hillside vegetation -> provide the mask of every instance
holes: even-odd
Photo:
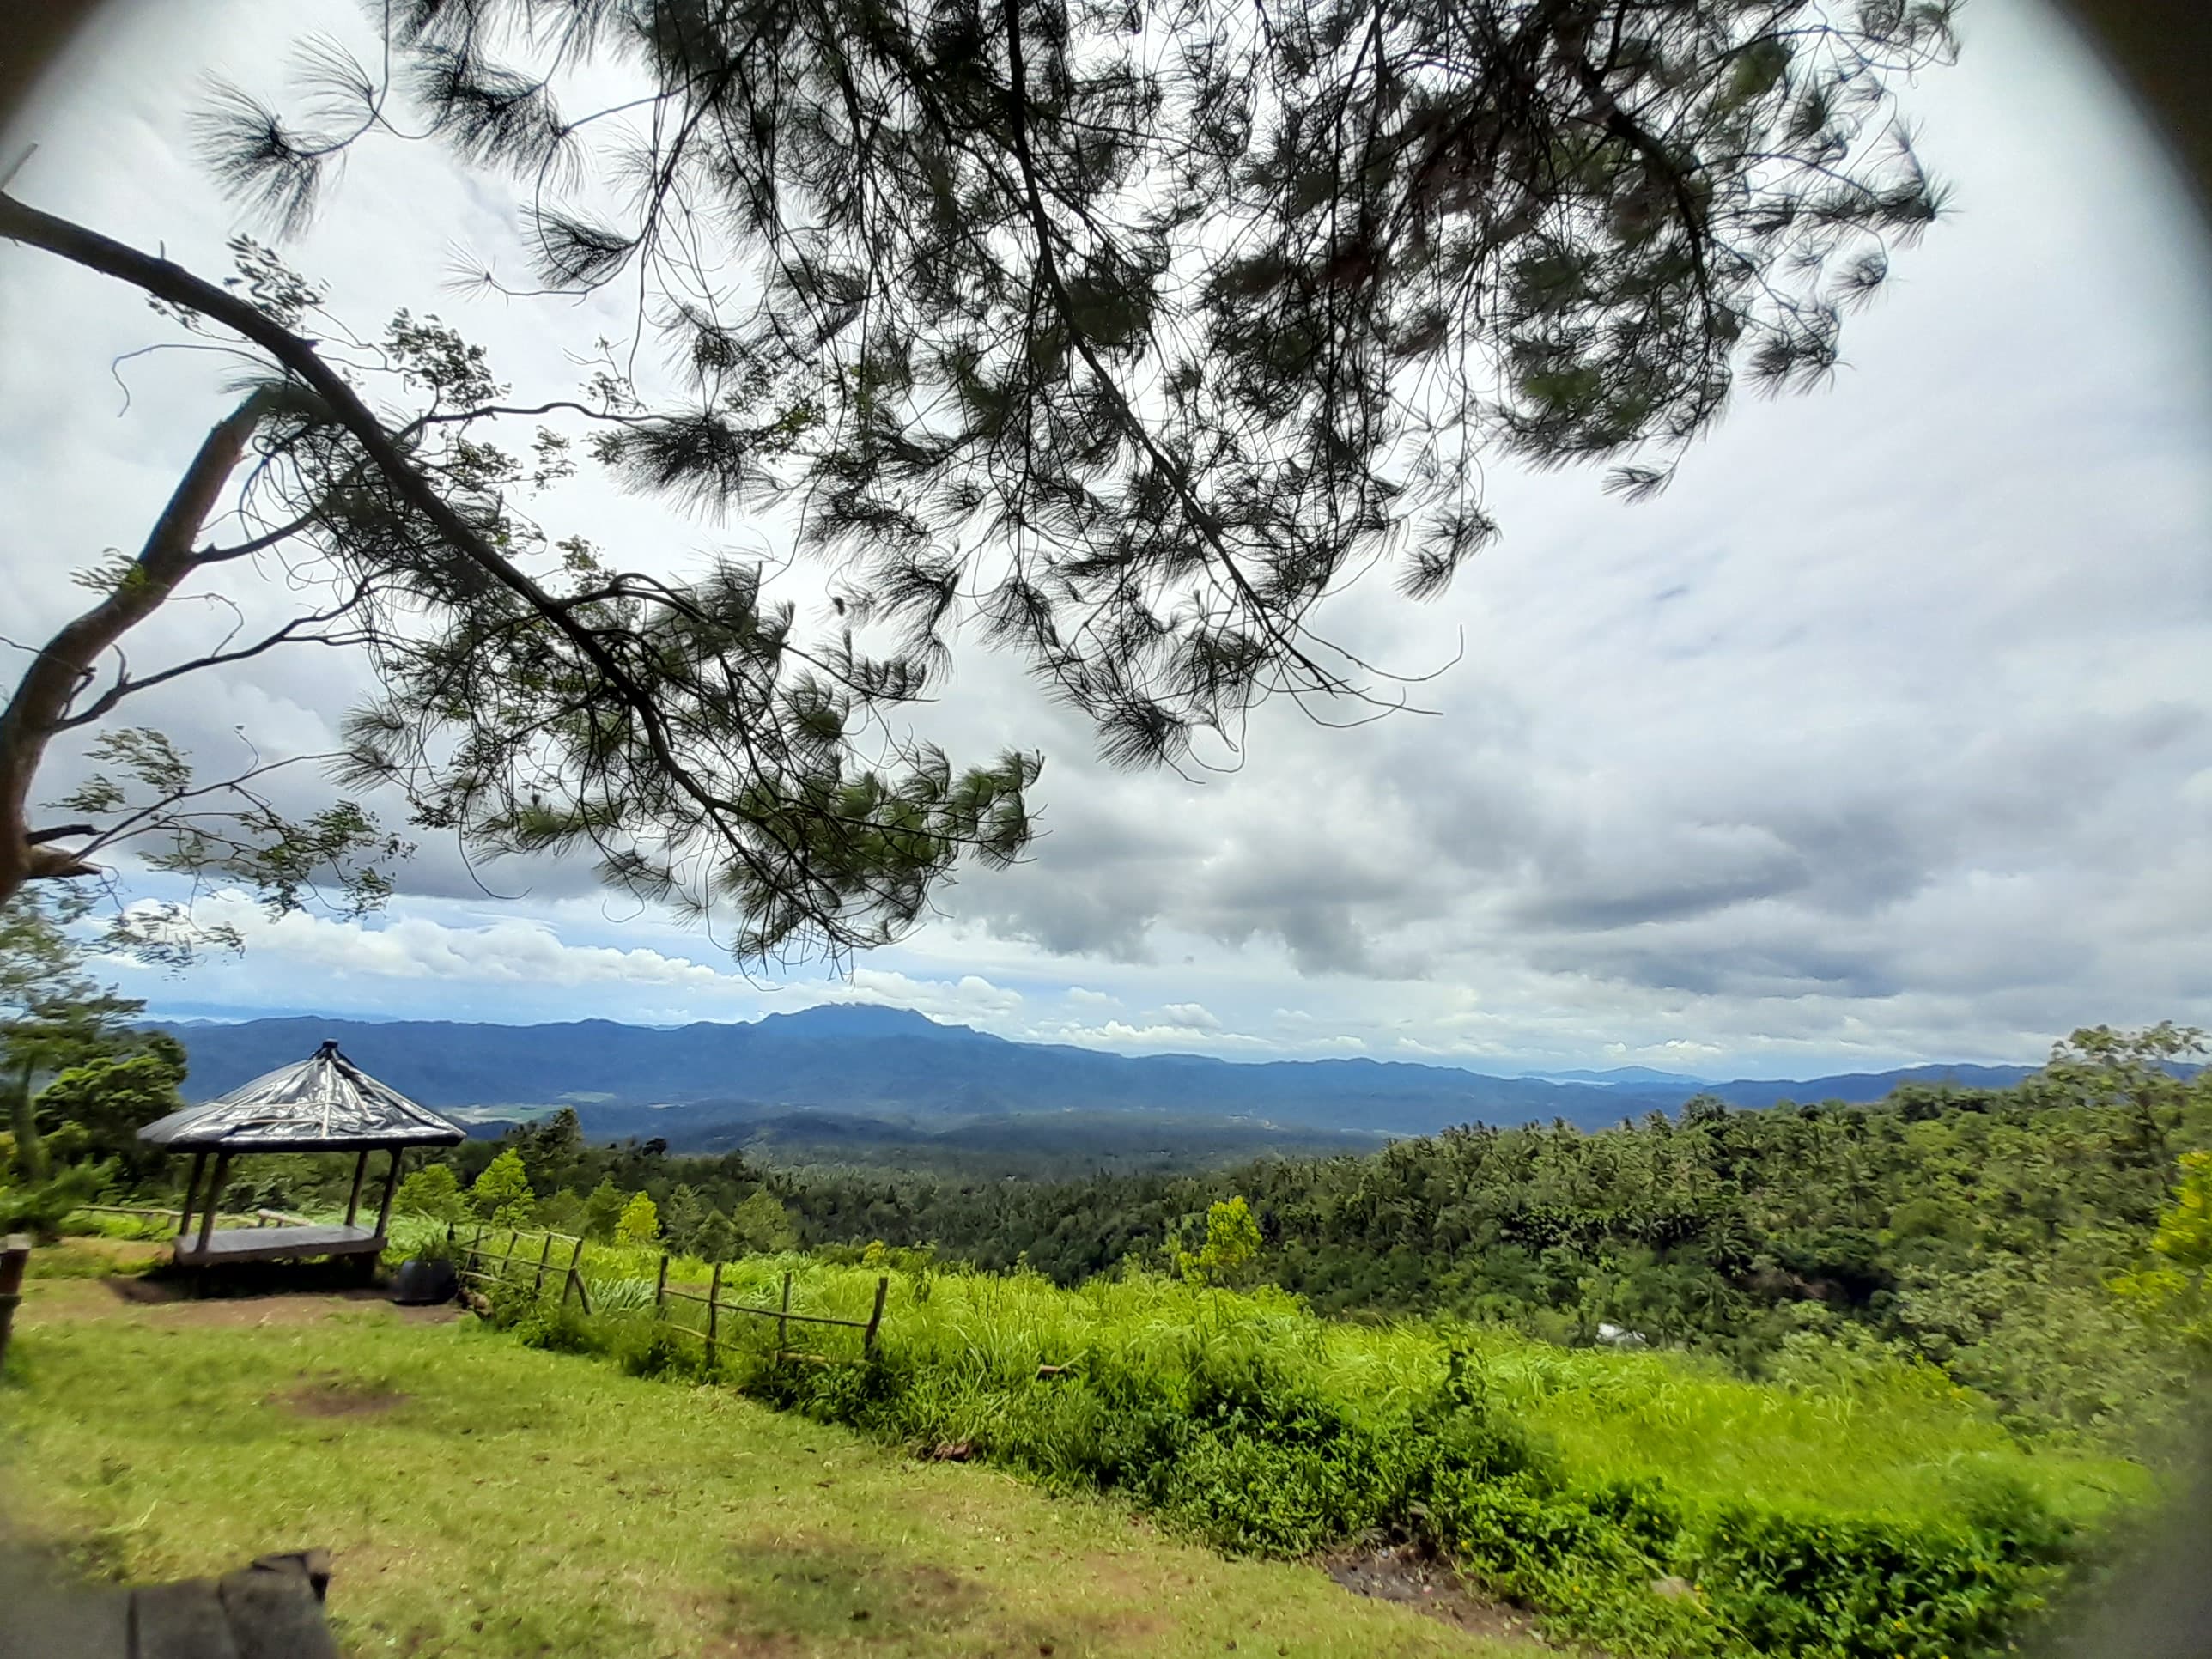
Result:
[[[2212,1146],[2212,1085],[2169,1068],[2194,1038],[2170,1030],[2126,1036],[2084,1031],[2036,1076],[2003,1091],[1908,1086],[1876,1106],[1811,1103],[1752,1113],[1694,1098],[1677,1115],[1589,1134],[1563,1126],[1458,1129],[1358,1158],[1273,1159],[1222,1172],[1022,1185],[816,1170],[771,1177],[808,1241],[922,1244],[994,1269],[1023,1264],[1075,1284],[1130,1254],[1158,1261],[1162,1240],[1192,1231],[1211,1203],[1245,1196],[1266,1241],[1254,1271],[1327,1311],[1357,1317],[1421,1311],[1503,1323],[1559,1342],[1589,1343],[1607,1323],[1716,1357],[1749,1377],[1824,1346],[1842,1363],[1869,1341],[1934,1364],[1994,1400],[2018,1431],[2126,1446],[2160,1431],[2190,1388],[2185,1356],[2110,1286],[2142,1267],[2161,1210],[2175,1200],[2184,1154]]]
[[[1697,1097],[1677,1113],[1590,1133],[1565,1125],[1460,1128],[1362,1157],[1285,1158],[1177,1175],[1103,1175],[1040,1182],[850,1168],[763,1166],[740,1154],[685,1159],[636,1142],[591,1146],[565,1115],[453,1152],[442,1189],[418,1176],[404,1201],[446,1217],[491,1214],[611,1238],[631,1196],[651,1199],[655,1233],[679,1252],[725,1258],[795,1244],[836,1255],[877,1242],[1000,1273],[1024,1267],[1070,1287],[1131,1262],[1170,1268],[1216,1204],[1241,1197],[1259,1226],[1258,1247],[1238,1276],[1294,1291],[1318,1312],[1362,1321],[1419,1313],[1504,1327],[1569,1346],[1589,1345],[1609,1325],[1652,1345],[1706,1354],[1745,1379],[1856,1368],[1863,1354],[1925,1363],[1989,1400],[2014,1433],[2098,1449],[2140,1450],[2166,1432],[2192,1385],[2191,1346],[2113,1285],[2148,1267],[2159,1218],[2178,1198],[2185,1156],[2212,1147],[2212,1079],[2187,1067],[2199,1039],[2169,1025],[2133,1034],[2087,1030],[2060,1047],[2045,1069],[2004,1090],[1911,1084],[1871,1106],[1817,1102],[1750,1112]],[[252,1194],[281,1208],[331,1192],[345,1172],[300,1160],[262,1163]],[[480,1184],[501,1153],[511,1186],[489,1196]]]
[[[1511,1659],[1520,1644],[1490,1641],[1341,1589],[1308,1567],[1222,1557],[1133,1523],[1125,1506],[1054,1501],[991,1470],[890,1457],[848,1431],[766,1409],[729,1391],[674,1388],[524,1346],[460,1322],[422,1323],[378,1304],[301,1296],[153,1305],[120,1301],[91,1280],[52,1279],[62,1251],[40,1251],[0,1404],[0,1541],[41,1545],[82,1574],[146,1581],[229,1570],[265,1549],[319,1544],[333,1551],[331,1620],[349,1656],[465,1654],[474,1659],[658,1659],[665,1655],[890,1659],[1188,1659],[1235,1651],[1328,1659]]]
[[[716,1362],[707,1364],[695,1306],[653,1307],[659,1259],[648,1245],[590,1249],[584,1274],[596,1313],[530,1294],[529,1278],[495,1303],[495,1317],[533,1346],[599,1352],[635,1373],[712,1381],[901,1446],[994,1462],[1062,1492],[1126,1493],[1178,1531],[1234,1553],[1298,1558],[1366,1535],[1411,1539],[1463,1565],[1486,1589],[1546,1614],[1557,1630],[1635,1655],[1954,1655],[2001,1651],[2094,1544],[2112,1512],[2150,1493],[2143,1471],[2121,1461],[2023,1449],[1984,1401],[1929,1367],[1869,1355],[1847,1376],[1818,1366],[1788,1382],[1750,1383],[1690,1356],[1570,1352],[1500,1330],[1414,1320],[1366,1327],[1321,1320],[1279,1290],[1237,1292],[1135,1270],[1064,1290],[1032,1273],[1002,1276],[895,1266],[889,1255],[844,1267],[803,1256],[744,1259],[722,1273],[737,1300],[774,1306],[789,1273],[795,1310],[866,1317],[878,1276],[892,1282],[883,1337],[872,1363],[818,1365],[775,1358],[773,1319],[726,1319]],[[705,1264],[677,1261],[672,1282],[697,1285]],[[822,1339],[834,1358],[852,1334]]]
[[[1825,1103],[1748,1113],[1707,1098],[1614,1130],[1467,1127],[1361,1158],[1270,1159],[1222,1172],[1023,1183],[672,1157],[655,1143],[589,1144],[567,1113],[426,1164],[401,1192],[409,1249],[488,1225],[577,1231],[592,1311],[516,1289],[488,1309],[526,1346],[596,1354],[638,1376],[708,1382],[913,1452],[993,1463],[1065,1493],[1127,1498],[1176,1532],[1238,1556],[1299,1558],[1376,1538],[1431,1550],[1507,1601],[1625,1659],[1766,1655],[1961,1659],[2008,1650],[2056,1595],[2103,1559],[2159,1488],[2159,1460],[2212,1351],[2212,1083],[2192,1068],[2196,1032],[2077,1032],[2039,1073],[2002,1091],[1914,1085],[1872,1106]],[[831,1339],[826,1364],[776,1357],[765,1322],[739,1321],[714,1362],[655,1304],[664,1258],[678,1287],[722,1273],[740,1297],[768,1301],[789,1273],[798,1310],[865,1316],[879,1276],[890,1281],[884,1339],[865,1364]],[[344,1159],[263,1158],[231,1200],[301,1208],[343,1202]]]

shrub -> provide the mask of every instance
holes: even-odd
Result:
[[[653,1280],[638,1278],[587,1278],[585,1282],[586,1297],[594,1313],[617,1314],[651,1309],[654,1305],[655,1286]]]
[[[456,1177],[449,1165],[436,1164],[424,1166],[405,1176],[394,1197],[394,1210],[400,1213],[452,1223],[460,1221],[467,1212]]]
[[[626,1200],[611,1177],[604,1177],[584,1200],[581,1225],[585,1237],[603,1242],[612,1240]]]
[[[632,1195],[623,1208],[615,1228],[616,1242],[626,1245],[648,1245],[659,1236],[659,1225],[656,1205],[647,1193],[641,1191]]]
[[[2154,1263],[2117,1279],[2112,1287],[2118,1296],[2137,1309],[2150,1323],[2197,1351],[2200,1358],[2212,1358],[2212,1152],[2185,1152],[2179,1160],[2179,1182],[2172,1202],[2161,1212],[2150,1247]]]
[[[798,1237],[784,1205],[763,1185],[739,1203],[727,1219],[736,1243],[743,1251],[757,1254],[771,1254],[791,1248]]]
[[[633,1376],[697,1377],[704,1369],[703,1352],[696,1342],[672,1327],[650,1317],[628,1316],[609,1321],[611,1339],[605,1346],[623,1370]]]
[[[1212,1204],[1207,1211],[1205,1239],[1198,1253],[1176,1250],[1176,1268],[1186,1277],[1210,1285],[1232,1285],[1246,1282],[1262,1246],[1261,1234],[1244,1198],[1240,1195]]]
[[[519,1154],[511,1148],[498,1154],[477,1179],[470,1191],[470,1204],[477,1214],[496,1228],[520,1228],[529,1225],[533,1197],[526,1168]]]
[[[0,1188],[0,1235],[20,1231],[27,1232],[40,1240],[51,1242],[60,1236],[65,1220],[82,1205],[94,1200],[105,1183],[108,1171],[102,1166],[82,1165],[67,1170],[48,1181]]]
[[[583,1201],[572,1192],[562,1188],[539,1200],[534,1207],[533,1216],[535,1225],[545,1231],[572,1235],[580,1231],[584,1217]]]

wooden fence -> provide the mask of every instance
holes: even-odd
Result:
[[[526,1249],[521,1252],[521,1272],[532,1274],[533,1295],[542,1294],[548,1272],[558,1272],[562,1276],[562,1304],[573,1293],[586,1315],[592,1312],[588,1295],[580,1268],[583,1239],[578,1237],[508,1228],[505,1252],[495,1255],[485,1243],[497,1230],[479,1226],[473,1239],[465,1245],[459,1244],[456,1228],[448,1226],[448,1242],[455,1244],[455,1269],[464,1288],[518,1284],[521,1274],[514,1271],[520,1241],[526,1237],[543,1241],[535,1263],[530,1261]],[[556,1243],[569,1244],[568,1260],[556,1268],[552,1261]]]
[[[704,1293],[667,1284],[668,1256],[662,1255],[656,1286],[656,1310],[662,1319],[668,1319],[668,1303],[674,1298],[701,1304],[706,1308],[706,1326],[703,1331],[670,1319],[672,1327],[699,1338],[704,1344],[708,1362],[714,1363],[721,1338],[720,1315],[730,1314],[776,1321],[776,1336],[772,1358],[813,1364],[836,1364],[829,1356],[789,1351],[788,1326],[793,1322],[860,1330],[862,1358],[873,1358],[888,1291],[888,1276],[878,1276],[871,1315],[866,1321],[791,1310],[792,1273],[782,1273],[781,1306],[770,1309],[722,1299],[722,1264],[714,1264],[708,1290]]]
[[[776,1331],[772,1358],[813,1364],[836,1364],[830,1357],[789,1350],[789,1327],[794,1323],[860,1330],[861,1357],[868,1359],[875,1354],[888,1292],[888,1275],[878,1276],[870,1316],[864,1321],[792,1310],[793,1273],[782,1273],[781,1305],[763,1307],[724,1298],[722,1263],[714,1264],[705,1292],[669,1284],[670,1256],[661,1255],[654,1291],[654,1317],[703,1342],[708,1362],[712,1364],[724,1340],[722,1320],[727,1315],[775,1321]],[[574,1236],[507,1229],[504,1251],[491,1243],[498,1230],[479,1227],[473,1240],[460,1244],[455,1230],[449,1229],[448,1239],[455,1243],[456,1271],[465,1288],[518,1285],[528,1275],[533,1295],[543,1295],[548,1274],[560,1275],[562,1304],[573,1294],[586,1315],[592,1310],[580,1267],[584,1241]],[[703,1330],[672,1317],[672,1302],[696,1303],[706,1309]],[[522,1240],[540,1240],[534,1261]],[[568,1247],[566,1262],[556,1260],[562,1245]]]

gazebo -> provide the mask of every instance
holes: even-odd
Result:
[[[334,1042],[325,1042],[309,1060],[265,1074],[213,1101],[167,1115],[137,1132],[141,1142],[194,1154],[175,1243],[176,1261],[196,1267],[297,1257],[374,1255],[381,1252],[404,1152],[410,1146],[456,1145],[466,1138],[464,1128],[422,1107],[365,1073],[341,1053]],[[344,1223],[341,1225],[290,1225],[217,1231],[214,1223],[233,1159],[240,1154],[343,1151],[357,1152]],[[387,1149],[390,1163],[374,1230],[356,1224],[370,1153]],[[201,1177],[211,1154],[215,1164],[204,1194],[200,1193]],[[191,1231],[196,1206],[198,1213],[197,1237]]]

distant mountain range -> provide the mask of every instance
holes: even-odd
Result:
[[[947,1144],[1052,1137],[1047,1117],[1143,1115],[1163,1134],[1204,1122],[1224,1146],[1361,1146],[1476,1121],[1501,1125],[1562,1119],[1587,1128],[1672,1109],[1702,1090],[1737,1106],[1765,1107],[1783,1099],[1873,1102],[1908,1079],[2002,1087],[2030,1073],[2029,1066],[1936,1066],[1803,1079],[1747,1079],[1716,1083],[1645,1068],[1498,1077],[1457,1067],[1357,1059],[1239,1062],[1189,1055],[1123,1056],[1067,1046],[1014,1042],[897,1009],[842,1004],[734,1024],[653,1029],[595,1020],[527,1026],[286,1018],[230,1024],[167,1024],[190,1053],[189,1099],[211,1098],[334,1040],[363,1067],[428,1106],[520,1118],[550,1107],[574,1106],[593,1138],[662,1137],[676,1150],[737,1146],[761,1137],[818,1140],[891,1127]]]

